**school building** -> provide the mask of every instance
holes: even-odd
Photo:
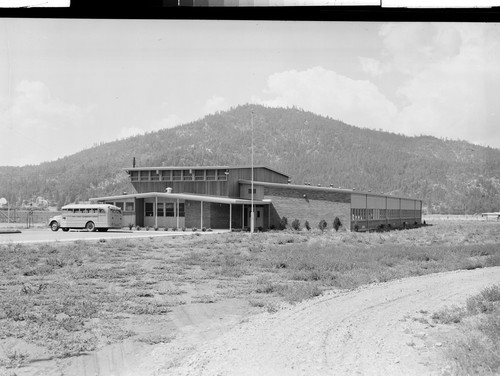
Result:
[[[325,220],[331,229],[335,216],[339,218],[344,228],[354,231],[364,231],[383,228],[400,228],[420,225],[422,221],[422,200],[338,188],[291,184],[290,176],[265,166],[193,166],[191,167],[135,167],[125,169],[136,192],[122,195],[92,198],[93,202],[114,204],[123,210],[124,225],[177,228],[249,229],[253,203],[255,229],[269,229],[278,228],[282,217],[287,217],[290,224],[296,218],[303,226],[306,220],[315,228],[321,220]]]

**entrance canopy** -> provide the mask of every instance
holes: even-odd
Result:
[[[156,201],[156,208],[158,205],[158,199],[171,200],[176,200],[178,208],[180,200],[187,201],[196,201],[201,203],[200,208],[200,227],[203,227],[203,203],[227,204],[229,206],[228,219],[230,231],[232,227],[232,221],[233,205],[241,205],[243,209],[241,211],[242,217],[244,214],[244,207],[252,205],[252,200],[246,199],[232,198],[221,196],[200,195],[183,193],[153,192],[143,193],[127,194],[94,198],[89,199],[93,202],[110,201],[118,201],[130,199],[144,199],[151,198]],[[253,205],[256,206],[271,205],[271,200],[253,200]],[[157,210],[153,210],[154,215],[155,227],[158,227],[158,219]],[[175,216],[177,220],[177,227],[179,227],[179,212],[176,208],[174,217]],[[244,222],[244,218],[241,219],[242,227]],[[271,210],[267,210],[269,216]]]
[[[225,204],[233,204],[250,205],[253,201],[246,199],[241,199],[218,196],[200,195],[181,193],[150,192],[146,193],[126,194],[123,195],[109,196],[94,198],[90,198],[90,201],[105,201],[118,200],[130,198],[157,198],[176,199],[206,202]],[[253,200],[254,205],[269,205],[272,201],[264,200]]]

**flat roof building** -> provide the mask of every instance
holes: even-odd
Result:
[[[268,229],[279,228],[281,217],[287,217],[290,222],[297,218],[303,226],[306,220],[315,228],[322,219],[331,225],[335,217],[339,218],[344,228],[355,231],[363,231],[384,228],[399,228],[421,224],[422,212],[422,200],[343,189],[291,184],[290,176],[265,166],[254,166],[252,179],[252,166],[177,166],[175,167],[137,167],[125,169],[129,176],[136,193],[94,198],[91,201],[114,204],[123,210],[125,225],[177,228],[245,229],[250,227],[250,217],[252,201],[254,205],[254,224],[256,229]]]

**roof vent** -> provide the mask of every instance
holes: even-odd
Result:
[[[168,194],[172,193],[172,188],[171,187],[167,187],[165,190],[167,194],[168,192]]]

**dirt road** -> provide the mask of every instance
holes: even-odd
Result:
[[[154,375],[369,375],[442,375],[446,365],[441,353],[447,346],[446,339],[442,343],[441,335],[446,327],[433,325],[430,317],[432,313],[446,306],[464,304],[467,297],[476,293],[486,286],[500,283],[500,267],[435,274],[367,286],[352,291],[339,293],[329,292],[320,297],[271,314],[265,313],[236,324],[233,329],[218,337],[197,344],[182,336],[170,343],[157,347],[151,355],[143,360],[143,365],[164,363],[155,370],[138,364],[138,368],[147,369]]]

